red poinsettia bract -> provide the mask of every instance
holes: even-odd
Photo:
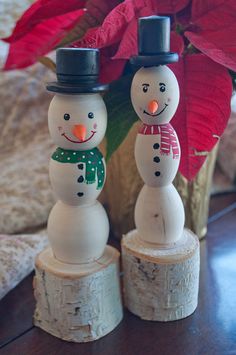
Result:
[[[179,62],[169,66],[174,72],[178,80],[180,88],[180,102],[176,113],[171,122],[177,132],[181,146],[181,160],[179,169],[182,175],[189,180],[193,179],[205,161],[208,151],[209,153],[218,141],[226,126],[230,115],[230,101],[232,93],[232,81],[227,69],[202,54],[185,55]]]
[[[236,0],[125,0],[121,2],[113,0],[111,8],[100,26],[89,29],[81,40],[75,42],[72,46],[83,47],[100,48],[101,56],[101,81],[108,82],[117,79],[122,75],[124,67],[130,56],[137,54],[137,21],[139,17],[162,14],[171,16],[172,25],[171,40],[171,49],[180,54],[180,61],[171,66],[179,81],[181,96],[180,104],[172,122],[178,133],[182,149],[180,171],[189,180],[193,179],[205,160],[206,153],[210,151],[217,142],[225,127],[230,113],[230,99],[232,91],[231,80],[227,68],[236,71]],[[38,56],[42,55],[53,48],[62,36],[75,22],[79,22],[80,13],[69,20],[69,16],[83,8],[86,4],[95,2],[97,9],[103,9],[106,0],[90,0],[86,3],[81,0],[68,0],[62,4],[60,0],[39,0],[22,16],[9,39],[10,45],[10,52],[4,69],[18,68],[30,65],[36,61]],[[56,20],[55,16],[62,16],[61,27],[57,20],[55,25],[46,22]],[[44,33],[44,40],[39,39]],[[53,33],[49,34],[49,27],[51,32],[54,27]]]
[[[58,0],[36,0],[17,22],[11,36],[2,40],[9,43],[10,47],[4,70],[19,69],[24,68],[33,64],[42,56],[53,50],[68,33],[84,20],[81,28],[83,29],[85,23],[91,26],[94,24],[101,23],[109,11],[119,3],[119,0],[109,0],[109,3],[105,0],[68,0],[64,1]],[[82,15],[87,15],[86,18]]]

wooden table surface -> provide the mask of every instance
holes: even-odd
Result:
[[[65,342],[52,336],[33,326],[32,321],[32,316],[35,304],[32,289],[32,274],[28,277],[5,297],[0,303],[0,354],[29,355],[73,354],[86,355],[192,355],[229,355],[236,354],[236,192],[225,195],[217,196],[211,199],[211,211],[206,239],[201,242],[201,266],[199,304],[197,309],[193,315],[183,320],[167,323],[143,321],[126,311],[122,322],[113,332],[101,339],[92,343],[78,344]]]

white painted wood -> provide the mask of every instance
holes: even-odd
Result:
[[[178,193],[173,184],[159,188],[155,188],[144,185],[138,196],[135,208],[135,223],[141,239],[147,242],[158,244],[163,244],[168,245],[176,242],[182,237],[185,218],[183,203]]]
[[[172,183],[177,173],[179,165],[180,159],[180,155],[174,159],[172,149],[168,155],[161,154],[160,150],[161,142],[161,138],[160,134],[148,135],[138,134],[136,139],[135,146],[135,158],[138,170],[141,177],[147,186],[156,187],[166,186]],[[154,149],[155,144],[159,145],[159,149]],[[158,176],[154,175],[157,171],[161,174]],[[176,139],[179,145],[178,138],[175,132]]]
[[[123,237],[122,244],[122,260],[124,272],[124,288],[125,304],[130,311],[145,320],[162,321],[172,321],[184,318],[188,316],[194,312],[197,306],[198,300],[199,274],[199,242],[197,237],[188,230],[184,230],[183,237],[175,246],[163,248],[143,242],[140,238],[137,231],[135,229]]]
[[[134,109],[144,124],[137,135],[135,146],[135,157],[138,170],[145,184],[138,197],[135,208],[135,223],[141,238],[148,242],[166,245],[176,243],[181,237],[184,225],[184,210],[182,202],[178,193],[172,184],[178,169],[181,154],[177,135],[173,128],[169,123],[173,116],[177,108],[179,100],[179,89],[177,80],[173,72],[167,66],[161,65],[157,67],[142,68],[136,72],[131,87],[131,98]]]
[[[102,190],[102,188],[98,190],[98,181],[97,177],[93,184],[87,184],[85,181],[85,176],[86,168],[85,163],[78,163],[83,164],[84,168],[82,170],[78,170],[78,164],[63,163],[63,164],[50,158],[49,172],[51,184],[55,194],[59,199],[66,203],[70,205],[77,206],[81,205],[90,204],[94,202],[98,197]],[[83,176],[84,182],[78,184],[78,178]],[[78,191],[84,194],[82,197],[77,195]],[[104,167],[106,172],[105,164],[105,160],[103,158]]]
[[[86,150],[91,149],[99,145],[105,134],[107,123],[107,111],[103,100],[100,94],[88,94],[70,95],[56,94],[53,98],[50,104],[48,114],[48,122],[50,135],[55,145],[56,145],[64,149],[77,150]],[[84,125],[86,128],[85,140],[90,139],[87,141],[81,142],[83,141],[74,135],[74,125]],[[71,115],[69,120],[64,119],[65,114]],[[94,116],[93,118],[89,118],[89,113],[92,112]],[[74,141],[74,142],[69,141],[68,138]],[[92,138],[90,138],[92,135],[95,132]]]
[[[136,72],[133,79],[131,87],[131,99],[134,109],[141,120],[145,123],[151,125],[164,124],[169,122],[175,113],[179,102],[179,88],[177,80],[173,72],[165,65],[161,65],[156,67],[143,67]],[[157,101],[158,105],[158,108],[156,112],[151,113],[149,107],[149,103],[153,100]],[[165,87],[161,84],[164,83]]]
[[[59,200],[51,211],[48,222],[48,235],[55,257],[64,262],[78,264],[91,262],[101,257],[107,242],[109,231],[108,219],[104,208],[96,200],[102,189],[103,180],[99,181],[98,173],[105,174],[105,161],[96,159],[93,163],[90,154],[97,154],[92,151],[101,141],[104,137],[107,124],[107,114],[104,102],[100,94],[86,94],[70,95],[56,94],[51,101],[48,113],[48,121],[49,131],[53,142],[61,148],[50,161],[49,173],[52,186],[56,196]],[[86,174],[95,174],[95,179],[88,181]],[[83,152],[77,155],[78,150]],[[69,162],[65,162],[66,156]],[[89,172],[89,166],[93,171]]]
[[[62,262],[76,264],[87,263],[95,260],[101,257],[105,248],[108,239],[109,231],[109,224],[107,215],[102,205],[97,201],[90,205],[76,206],[70,206],[60,201],[58,201],[53,208],[48,219],[48,235],[55,257]]]
[[[47,249],[39,255],[36,261],[36,275],[34,280],[34,284],[36,303],[36,308],[34,316],[34,324],[51,334],[65,340],[75,342],[86,342],[98,339],[110,332],[118,325],[122,318],[122,309],[120,293],[119,274],[119,254],[114,248],[107,246],[103,255],[100,259],[93,263],[81,265],[75,265],[62,263],[54,258],[51,248]]]

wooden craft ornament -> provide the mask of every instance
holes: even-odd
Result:
[[[50,105],[48,113],[48,119],[49,131],[53,141],[57,147],[53,153],[50,161],[49,172],[52,187],[58,199],[49,216],[47,229],[51,248],[40,254],[36,261],[35,293],[36,299],[35,324],[52,334],[66,340],[80,342],[84,342],[97,339],[111,331],[122,320],[122,310],[119,283],[119,254],[114,248],[106,246],[109,233],[109,224],[107,215],[104,208],[97,199],[104,185],[106,174],[105,160],[97,147],[104,137],[107,124],[107,113],[105,105],[100,93],[107,89],[107,85],[98,83],[99,53],[97,49],[80,49],[65,48],[57,50],[57,82],[49,83],[47,89],[55,93]]]
[[[177,80],[174,74],[168,67],[164,65],[178,60],[178,55],[169,51],[170,31],[170,21],[168,17],[151,16],[139,19],[139,54],[131,59],[131,63],[142,67],[135,73],[131,87],[131,99],[133,107],[142,122],[137,137],[135,145],[135,158],[138,170],[144,182],[144,185],[138,197],[135,208],[135,218],[136,230],[129,233],[122,239],[122,254],[124,273],[124,288],[126,305],[130,310],[144,319],[165,321],[178,319],[186,317],[194,311],[197,305],[199,266],[199,243],[197,237],[188,231],[184,230],[185,215],[182,201],[173,184],[180,162],[181,152],[177,135],[170,122],[177,109],[179,101],[179,88]]]

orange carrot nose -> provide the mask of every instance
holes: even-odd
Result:
[[[86,131],[86,126],[82,125],[74,125],[73,129],[72,130],[72,134],[76,137],[81,141],[84,141],[85,140],[87,129]]]
[[[153,101],[150,101],[148,105],[148,109],[151,114],[153,114],[158,110],[158,106],[159,106],[157,101],[155,100],[151,100]]]

